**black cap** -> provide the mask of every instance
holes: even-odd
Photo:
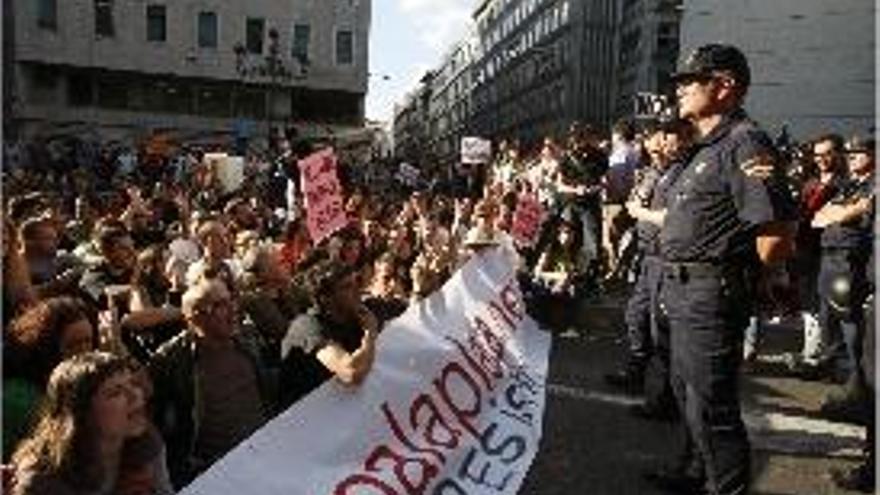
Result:
[[[692,77],[708,76],[717,71],[729,72],[736,81],[744,86],[749,86],[751,77],[748,62],[744,54],[737,48],[731,45],[713,44],[708,44],[699,47],[686,58],[678,71],[671,75],[672,82],[677,82]]]
[[[873,153],[875,152],[876,145],[876,141],[873,136],[863,135],[854,135],[846,143],[845,147],[847,152],[852,153],[864,152]]]

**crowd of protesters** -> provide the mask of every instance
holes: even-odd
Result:
[[[316,245],[309,236],[296,163],[321,145],[282,137],[275,144],[275,160],[248,159],[244,182],[232,192],[225,189],[199,151],[187,150],[168,160],[127,153],[57,158],[64,163],[29,167],[27,154],[5,172],[3,216],[4,462],[9,463],[4,483],[15,493],[170,493],[186,484],[275,415],[329,379],[356,387],[371,370],[382,325],[439,288],[476,250],[500,245],[516,265],[531,314],[556,333],[572,332],[578,324],[571,306],[632,283],[625,332],[630,352],[621,372],[608,375],[609,383],[648,398],[637,414],[650,419],[675,420],[679,414],[668,382],[670,341],[663,333],[655,285],[661,269],[656,248],[667,189],[690,160],[697,133],[687,121],[675,119],[638,126],[621,121],[609,133],[576,123],[565,136],[549,136],[531,149],[513,140],[499,142],[491,163],[456,167],[443,174],[423,174],[418,185],[369,183],[356,164],[339,163],[349,225]],[[763,323],[783,313],[803,315],[803,346],[792,366],[804,378],[827,378],[847,383],[846,394],[828,400],[825,411],[869,424],[874,412],[862,397],[870,394],[858,340],[874,317],[864,318],[861,305],[872,292],[866,255],[872,251],[874,140],[827,134],[800,145],[778,142],[787,171],[788,195],[798,206],[798,255],[784,265],[756,271],[753,298],[759,303],[744,353],[747,360],[759,354]],[[538,198],[546,215],[535,242],[521,243],[511,235],[518,203],[523,195]],[[842,223],[851,228],[840,234],[833,227]]]

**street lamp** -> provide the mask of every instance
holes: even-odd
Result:
[[[282,83],[305,79],[308,74],[309,63],[308,58],[300,54],[295,55],[299,66],[299,71],[295,72],[288,68],[282,55],[279,40],[279,34],[276,28],[271,28],[268,33],[269,42],[267,55],[261,59],[253,60],[249,57],[247,49],[241,42],[235,44],[233,48],[236,59],[236,71],[245,81],[249,78],[257,80],[268,80],[269,86],[266,97],[266,112],[267,138],[271,145],[273,117],[273,94],[276,89],[283,88]]]

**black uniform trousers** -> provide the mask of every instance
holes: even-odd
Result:
[[[750,472],[750,446],[740,410],[738,372],[741,363],[744,332],[751,311],[745,273],[740,269],[726,270],[718,266],[702,263],[664,263],[661,299],[667,311],[671,338],[671,376],[672,386],[682,417],[684,449],[680,462],[692,476],[704,475],[711,494],[743,494],[748,492]]]
[[[866,296],[867,282],[865,268],[867,253],[856,249],[826,249],[822,253],[818,282],[819,298],[819,321],[822,331],[822,340],[825,347],[824,357],[841,375],[850,376],[857,371],[861,357],[862,302]],[[841,298],[834,295],[834,285],[844,282],[848,285],[849,296]]]
[[[641,256],[638,275],[626,307],[624,317],[627,330],[627,339],[629,350],[629,367],[638,368],[638,372],[643,372],[653,352],[652,331],[652,306],[655,300],[659,279],[657,257]]]
[[[662,408],[672,406],[673,399],[669,383],[670,353],[669,327],[664,313],[659,304],[659,293],[662,280],[662,261],[657,255],[643,255],[640,260],[638,277],[626,309],[625,317],[630,356],[629,367],[636,367],[645,374],[645,401],[648,406]]]
[[[862,344],[862,359],[860,365],[860,378],[865,387],[865,391],[863,407],[865,411],[867,432],[865,450],[867,464],[874,469],[875,463],[876,419],[875,414],[876,384],[876,353],[875,299],[872,294],[864,304],[863,321],[864,322]]]

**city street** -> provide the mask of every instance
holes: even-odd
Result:
[[[542,446],[520,493],[532,495],[657,494],[642,478],[641,474],[671,459],[677,448],[673,425],[649,422],[631,416],[627,409],[639,399],[625,395],[606,385],[602,377],[620,363],[625,351],[620,335],[622,298],[616,297],[583,305],[579,312],[583,316],[578,338],[556,337],[551,352],[548,385],[548,408],[545,416]],[[800,347],[798,331],[789,323],[788,327],[769,327],[763,355],[753,371],[746,375],[744,386],[745,416],[753,448],[754,493],[765,495],[814,495],[850,493],[835,489],[827,473],[831,467],[849,467],[855,464],[864,434],[864,428],[830,422],[817,417],[815,413],[824,394],[833,389],[831,385],[772,375],[781,354]]]

